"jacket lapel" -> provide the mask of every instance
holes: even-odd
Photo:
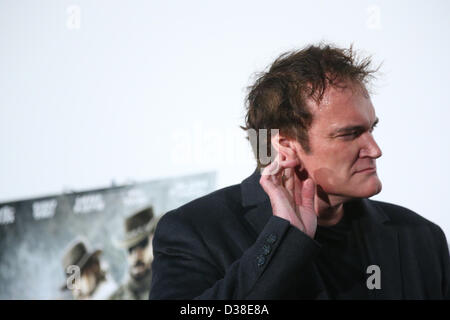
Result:
[[[260,173],[258,169],[256,169],[251,176],[242,181],[241,186],[242,205],[244,208],[245,212],[244,216],[246,220],[250,225],[257,235],[259,235],[272,215],[272,210],[269,198],[259,183]]]
[[[352,202],[352,205],[356,205],[363,214],[359,222],[361,235],[363,240],[366,254],[364,258],[365,268],[371,265],[379,266],[381,275],[381,290],[375,289],[369,290],[369,295],[371,299],[402,299],[403,295],[402,288],[402,277],[399,253],[398,234],[394,227],[389,224],[390,219],[375,202],[367,199],[361,199]],[[367,278],[374,273],[368,273]]]

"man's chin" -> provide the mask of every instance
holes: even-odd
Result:
[[[382,189],[382,185],[380,181],[377,182],[379,183],[374,183],[364,188],[359,188],[355,193],[355,197],[358,198],[369,198],[376,195],[380,193]]]
[[[370,184],[366,184],[362,185],[360,184],[351,188],[352,189],[343,190],[340,192],[335,192],[334,195],[339,197],[345,201],[349,201],[353,199],[369,198],[376,195],[380,193],[382,189],[382,185],[380,181],[378,179],[378,181]]]
[[[322,196],[321,198],[319,192],[318,194],[321,199],[327,199],[330,195],[336,198],[341,202],[351,201],[352,199],[369,198],[381,192],[382,188],[381,180],[377,179],[364,183],[352,184],[346,186],[346,188],[336,188],[331,192],[327,193],[324,189],[319,189],[323,191]]]
[[[144,270],[134,271],[130,273],[130,274],[133,279],[137,280],[145,278],[148,274],[150,270],[151,269],[142,269]]]

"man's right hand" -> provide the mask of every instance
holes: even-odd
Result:
[[[315,183],[311,178],[301,181],[296,172],[296,168],[300,163],[296,160],[279,160],[277,159],[264,169],[260,180],[260,184],[269,197],[274,215],[287,220],[293,225],[312,238],[314,238],[317,226],[317,215],[314,207],[315,187]]]

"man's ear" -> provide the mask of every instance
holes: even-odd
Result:
[[[278,133],[271,138],[271,143],[281,161],[286,160],[297,160],[300,167],[302,167],[302,163],[296,151],[299,143],[294,139],[284,136]]]

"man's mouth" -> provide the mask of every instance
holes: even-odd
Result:
[[[367,173],[376,171],[376,167],[370,167],[360,170],[356,171],[356,173]]]
[[[145,267],[145,265],[142,261],[138,261],[138,262],[134,264],[133,268],[134,268],[136,269]]]

